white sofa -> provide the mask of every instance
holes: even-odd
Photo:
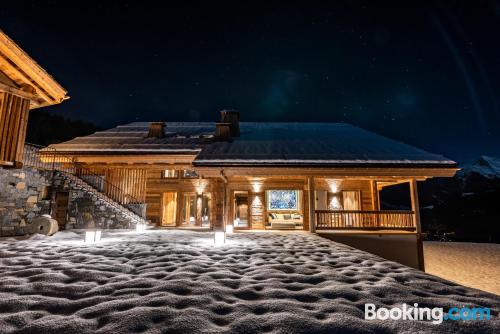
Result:
[[[298,226],[301,226],[303,223],[303,218],[301,214],[295,213],[268,213],[268,220],[269,224],[272,229],[294,229]]]

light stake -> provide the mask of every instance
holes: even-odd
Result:
[[[101,239],[101,230],[87,230],[85,233],[85,237],[84,242],[88,244],[93,244],[99,242]]]
[[[225,242],[226,232],[222,231],[215,231],[214,234],[214,245],[219,246],[224,244]]]
[[[146,224],[142,223],[137,223],[136,226],[136,232],[139,233],[144,233],[146,230]]]

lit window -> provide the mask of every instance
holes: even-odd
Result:
[[[168,170],[164,170],[163,173],[163,178],[178,178],[178,171],[176,170],[170,169]]]
[[[189,170],[184,170],[183,174],[183,178],[197,178],[198,176],[198,175],[195,171]]]

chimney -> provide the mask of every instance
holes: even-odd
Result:
[[[166,126],[165,122],[151,122],[148,135],[146,136],[149,138],[162,138],[165,136],[164,131],[165,126]]]
[[[224,123],[220,122],[222,123],[216,123],[215,136],[215,140],[220,141],[227,141],[231,139],[231,123]]]
[[[221,123],[229,123],[230,125],[230,129],[231,137],[239,137],[240,135],[239,122],[239,112],[235,110],[223,110],[219,113],[221,113]]]

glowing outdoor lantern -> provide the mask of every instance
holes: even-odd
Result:
[[[231,234],[233,233],[233,225],[226,225],[226,233]]]
[[[146,224],[142,223],[137,223],[136,226],[136,232],[139,233],[144,233],[146,230]]]
[[[215,231],[214,234],[214,245],[218,246],[219,245],[223,245],[225,242],[226,232],[222,231]]]
[[[101,230],[89,230],[85,232],[85,243],[91,244],[99,242],[101,239]]]

